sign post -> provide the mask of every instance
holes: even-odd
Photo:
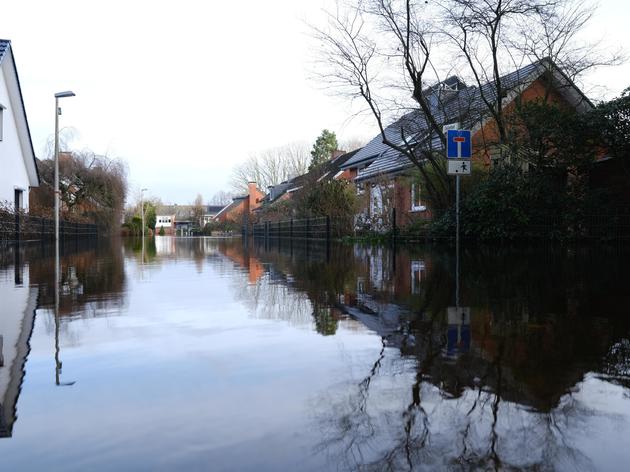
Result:
[[[460,236],[460,175],[470,175],[472,167],[471,161],[472,155],[472,138],[470,130],[463,130],[459,129],[459,123],[454,123],[443,127],[443,131],[446,136],[446,154],[448,167],[447,171],[448,175],[456,175],[456,295],[456,307],[459,307],[459,258]]]

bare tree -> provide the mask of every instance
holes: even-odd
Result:
[[[429,7],[417,7],[412,1],[368,0],[344,7],[338,5],[337,12],[329,15],[329,24],[327,28],[315,28],[315,36],[322,44],[322,54],[318,76],[345,96],[362,99],[376,120],[384,144],[406,156],[424,174],[430,193],[441,196],[445,207],[450,200],[451,186],[443,166],[433,148],[434,136],[444,144],[443,125],[430,102],[430,94],[426,93],[428,85],[437,81],[441,77],[431,61],[433,44],[436,38],[435,27],[424,18],[433,16],[425,13]],[[386,132],[387,123],[391,116],[405,114],[396,124],[398,132],[394,135]],[[399,93],[401,89],[401,84],[405,86],[407,94],[412,97],[414,103],[401,103]],[[429,139],[419,139],[418,133],[422,129],[428,131]],[[426,165],[433,169],[437,179],[431,179]],[[409,112],[415,109],[420,112],[410,117]],[[389,77],[383,71],[393,71]]]
[[[121,160],[99,155],[89,150],[73,152],[65,152],[60,155],[60,187],[63,218],[74,220],[78,219],[90,221],[110,230],[118,227],[122,217],[127,189],[127,170],[125,165]],[[53,207],[54,195],[54,159],[44,159],[38,163],[41,185],[32,192],[32,213],[48,216],[49,209]]]
[[[231,202],[234,196],[232,192],[222,190],[217,192],[210,198],[209,203],[213,205],[225,205]]]
[[[195,199],[192,205],[192,209],[191,209],[193,221],[196,225],[202,226],[202,221],[205,211],[202,195],[198,194]]]
[[[356,0],[338,4],[335,12],[329,13],[328,26],[314,29],[314,36],[322,45],[315,75],[334,91],[351,99],[360,99],[375,118],[384,144],[404,155],[418,167],[428,193],[437,204],[448,204],[452,197],[452,185],[446,174],[443,156],[445,140],[442,128],[446,120],[475,124],[491,118],[496,126],[498,149],[509,142],[509,132],[505,117],[505,105],[515,97],[516,83],[503,80],[504,75],[535,59],[549,58],[560,66],[574,79],[591,67],[618,63],[620,55],[594,55],[587,46],[576,44],[576,38],[592,15],[593,9],[575,0],[444,0],[429,3],[410,0]],[[473,94],[449,94],[448,74],[472,81],[476,89],[474,98],[481,101],[481,107],[473,105]],[[455,117],[451,104],[457,99]]]
[[[347,152],[351,152],[359,149],[363,147],[367,144],[367,140],[355,136],[345,139],[339,141],[339,148]]]
[[[254,181],[263,189],[304,173],[308,170],[310,156],[308,144],[300,142],[294,142],[275,148],[271,148],[250,156],[245,162],[236,166],[233,171],[232,178],[232,186],[238,193],[246,191],[248,182]]]

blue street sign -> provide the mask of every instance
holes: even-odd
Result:
[[[447,158],[452,159],[470,159],[472,156],[471,130],[447,130]]]

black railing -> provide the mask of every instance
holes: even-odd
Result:
[[[339,239],[345,237],[383,237],[389,240],[414,241],[449,239],[455,239],[454,217],[444,224],[438,225],[437,232],[427,219],[406,222],[404,212],[397,218],[397,211],[393,208],[388,218],[378,220],[377,224],[367,225],[359,217],[355,220],[346,218],[319,217],[260,222],[242,230],[257,238],[308,240],[322,240]],[[470,234],[465,220],[467,215],[462,215],[462,238],[473,240],[505,239],[516,240],[556,240],[560,241],[597,240],[617,240],[630,239],[630,208],[603,208],[597,213],[589,211],[578,215],[567,215],[551,212],[547,213],[541,212],[528,218],[528,221],[518,224],[518,229],[508,228],[510,233],[503,237],[501,232],[488,228],[486,234]],[[447,216],[447,211],[432,211],[434,221]]]
[[[0,240],[53,240],[55,235],[55,225],[54,220],[41,217],[18,213],[0,212]],[[66,239],[73,238],[92,237],[98,235],[98,230],[97,225],[88,223],[80,223],[65,221],[61,220],[59,228],[60,238]]]
[[[347,228],[352,227],[347,222],[341,219],[332,218],[328,216],[318,217],[285,220],[279,221],[268,221],[254,224],[249,232],[256,238],[293,239],[318,240],[329,240],[332,238],[341,237],[348,234]]]

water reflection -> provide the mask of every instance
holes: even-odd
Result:
[[[616,248],[593,251],[587,249],[559,250],[476,248],[462,254],[461,297],[471,309],[452,308],[454,284],[452,253],[442,249],[403,249],[398,251],[372,247],[337,247],[332,258],[313,247],[255,245],[255,254],[264,265],[282,274],[274,277],[310,299],[315,329],[323,335],[334,334],[338,321],[348,315],[382,336],[383,349],[374,355],[374,365],[357,385],[343,385],[344,395],[323,394],[318,401],[328,406],[318,418],[324,439],[316,448],[329,453],[332,461],[352,469],[387,470],[449,468],[549,468],[590,469],[592,464],[574,433],[600,427],[607,419],[628,421],[627,400],[615,413],[599,411],[591,405],[599,400],[592,390],[599,389],[602,400],[619,396],[612,384],[628,387],[630,362],[630,321],[626,315],[630,297],[624,289],[627,253]],[[385,357],[385,348],[395,348],[402,357]],[[394,393],[386,385],[395,375]],[[608,438],[615,432],[602,431]]]
[[[47,319],[47,332],[54,333],[55,353],[55,384],[67,386],[75,383],[61,381],[62,366],[59,339],[64,317],[96,316],[100,312],[111,313],[112,307],[121,306],[124,281],[119,241],[107,241],[86,240],[63,245],[60,250],[51,244],[4,245],[0,251],[0,299],[2,303],[0,321],[0,437],[10,437],[17,417],[17,405],[25,372],[25,366],[30,349],[30,340],[37,311],[53,311],[53,316]]]
[[[461,251],[460,307],[455,307],[455,262],[451,248],[433,247],[397,248],[269,241],[261,242],[223,239],[158,237],[144,241],[92,241],[63,247],[56,281],[54,247],[36,244],[0,250],[0,435],[14,437],[0,445],[0,451],[14,469],[85,470],[129,469],[304,470],[340,469],[345,470],[557,469],[561,470],[618,469],[630,456],[622,442],[630,430],[630,294],[624,290],[628,252],[618,248],[470,248]],[[45,438],[57,443],[36,457],[28,452]],[[77,467],[68,465],[68,454],[76,460]]]

